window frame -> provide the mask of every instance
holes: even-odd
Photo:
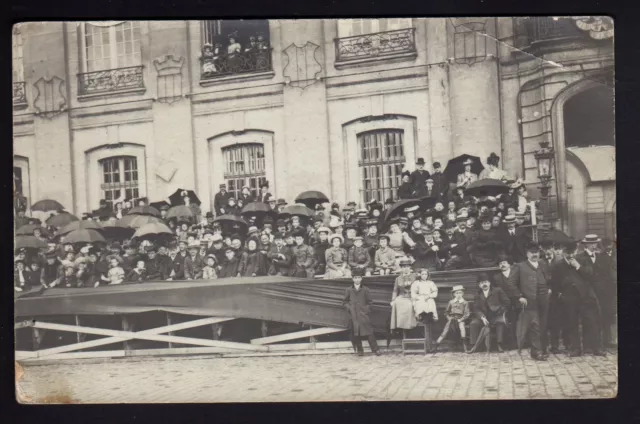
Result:
[[[107,204],[114,208],[114,200],[120,198],[124,195],[124,199],[137,199],[145,197],[142,191],[141,174],[138,162],[138,157],[133,155],[118,155],[116,156],[111,156],[99,159],[98,164],[102,175],[100,184],[101,198],[106,200]],[[117,171],[112,167],[110,171],[106,170],[107,164],[113,164],[118,163]],[[118,181],[111,181],[107,181],[107,174],[112,177],[117,176]],[[127,164],[135,163],[135,169],[131,168],[127,170]],[[115,190],[119,190],[119,195],[115,195]],[[107,196],[107,192],[112,192],[111,196]],[[129,179],[127,182],[127,173],[129,173]],[[137,191],[137,197],[133,194]],[[113,180],[115,178],[109,178],[109,180]],[[126,192],[130,190],[130,195]]]
[[[338,27],[337,32],[338,38],[352,37],[404,29],[408,29],[413,27],[413,23],[412,18],[380,18],[376,19],[366,18],[360,18],[358,19],[338,19],[337,22]],[[357,32],[353,30],[355,24],[361,25],[362,31]],[[370,23],[371,27],[371,31],[364,30],[365,24]],[[348,29],[347,33],[344,32]]]
[[[263,142],[244,142],[227,145],[221,148],[224,166],[223,178],[227,186],[227,192],[234,195],[235,199],[239,197],[243,186],[247,184],[250,188],[252,197],[258,196],[260,191],[259,187],[262,182],[267,181],[267,173],[266,148]],[[243,163],[243,171],[235,171],[230,168],[237,167],[239,163]],[[261,151],[262,157],[257,156],[251,157],[252,148],[258,155]]]
[[[389,197],[396,199],[398,189],[401,183],[401,174],[406,162],[404,129],[394,128],[382,128],[359,132],[356,135],[358,154],[358,166],[360,174],[360,200],[366,204],[373,198],[383,203]],[[395,141],[390,144],[391,135]]]
[[[81,73],[87,73],[105,71],[130,67],[143,66],[143,32],[142,21],[123,21],[113,25],[103,27],[91,24],[90,22],[80,22],[80,34],[81,48],[80,54],[81,58],[80,63],[80,67]],[[104,30],[108,31],[109,37],[109,58],[110,66],[105,68],[96,68],[89,70],[89,63],[87,39],[88,34],[87,25]],[[133,57],[138,56],[139,60],[135,61],[131,64],[123,64],[123,66],[119,66],[118,61],[118,51],[117,30],[127,23],[131,25],[132,38],[130,41],[133,43],[132,52]],[[137,25],[139,38],[135,39],[134,36],[135,32],[134,25]],[[134,42],[138,41],[137,52],[133,51],[137,48]],[[123,43],[125,51],[126,56],[126,44]],[[93,43],[91,49],[96,45]]]
[[[24,40],[22,36],[22,33],[18,27],[18,25],[14,25],[12,32],[12,82],[24,82]],[[16,71],[16,67],[20,71],[18,72]]]

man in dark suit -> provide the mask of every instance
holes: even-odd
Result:
[[[547,320],[549,296],[548,282],[550,278],[547,267],[541,265],[539,259],[539,245],[534,242],[528,242],[526,249],[526,255],[527,259],[513,266],[509,284],[509,296],[517,298],[522,308],[518,324],[518,348],[520,349],[526,337],[530,335],[531,353],[531,358],[540,361],[546,361],[548,357],[547,350]]]
[[[527,258],[525,246],[528,240],[528,236],[523,228],[517,228],[516,223],[516,219],[514,215],[507,215],[503,220],[505,227],[500,233],[498,237],[503,246],[504,252],[510,259],[514,263],[522,262]]]
[[[215,211],[218,216],[228,213],[225,209],[226,209],[228,201],[229,195],[226,189],[226,184],[220,184],[220,190],[214,197],[214,207]]]
[[[563,299],[559,295],[560,289],[553,277],[549,282],[550,295],[549,297],[548,328],[550,347],[549,351],[554,354],[559,353],[560,337],[561,336],[565,348],[569,349],[570,340],[567,323],[566,310]],[[541,250],[540,255],[541,256],[540,263],[549,270],[549,275],[552,275],[553,267],[563,258],[555,253],[559,247],[560,252],[564,247],[555,245],[551,240],[545,240],[540,241]]]
[[[577,243],[569,243],[563,249],[563,258],[554,265],[552,273],[552,280],[559,289],[559,296],[563,299],[570,337],[570,343],[571,347],[569,356],[573,357],[582,355],[582,348],[584,344],[584,352],[599,356],[606,356],[603,351],[600,324],[600,312],[596,292],[593,287],[594,270],[589,260],[576,254],[577,248]],[[580,323],[582,328],[582,339],[580,335]]]
[[[611,345],[612,337],[612,327],[616,321],[616,295],[617,289],[616,284],[617,280],[612,263],[612,258],[601,253],[597,253],[597,247],[601,240],[597,235],[586,235],[582,241],[585,250],[579,255],[579,259],[589,264],[593,270],[593,275],[594,289],[597,296],[601,312],[601,320],[602,338],[605,344]]]
[[[267,255],[267,256],[271,263],[269,271],[269,275],[280,275],[285,276],[289,275],[290,270],[293,260],[293,251],[284,243],[284,234],[280,233],[276,233],[274,236],[274,243],[271,247]]]
[[[264,203],[268,203],[270,197],[272,197],[272,196],[269,192],[269,183],[268,181],[264,181],[264,182],[260,184],[260,192],[258,195],[257,201],[263,202]]]
[[[397,196],[399,200],[409,199],[413,198],[413,186],[411,183],[411,173],[408,171],[402,171],[402,184],[398,187],[398,191]]]
[[[470,326],[470,342],[474,351],[478,336],[483,326],[496,329],[497,347],[498,352],[504,352],[503,346],[504,332],[506,325],[506,319],[505,315],[510,305],[510,300],[504,291],[499,287],[492,287],[489,276],[485,273],[480,273],[477,278],[479,289],[474,299],[473,310],[473,317]],[[487,335],[487,352],[489,352],[490,337]]]
[[[410,182],[413,188],[414,193],[423,191],[426,184],[426,180],[430,177],[430,173],[424,169],[425,163],[424,158],[418,158],[416,165],[416,170],[411,173]],[[414,197],[419,197],[418,195]]]
[[[430,175],[433,180],[433,188],[435,192],[438,199],[444,201],[447,197],[449,190],[449,182],[441,171],[441,164],[438,162],[434,162],[433,165],[434,172]]]
[[[506,294],[511,293],[509,286],[512,272],[512,265],[506,255],[500,255],[498,259],[498,267],[501,270],[494,275],[493,280],[495,286],[500,287]],[[510,306],[506,313],[506,318],[508,329],[507,340],[506,342],[510,345],[516,345],[516,324],[519,314],[519,306],[520,304],[517,298],[511,296],[510,301]]]

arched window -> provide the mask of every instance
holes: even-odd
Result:
[[[401,175],[405,160],[404,146],[403,141],[404,131],[397,129],[381,129],[358,134],[359,163],[362,183],[361,190],[361,200],[366,203],[373,199],[383,202],[388,198],[397,198],[397,189],[401,182]]]
[[[240,194],[243,186],[248,186],[254,196],[258,195],[260,184],[266,180],[264,144],[259,143],[248,143],[229,146],[222,149],[225,162],[224,178],[226,181],[228,192],[237,198]]]
[[[140,198],[138,164],[137,158],[133,156],[120,156],[118,157],[111,157],[100,160],[100,164],[102,171],[102,182],[101,184],[102,196],[112,208],[115,201],[132,200]]]

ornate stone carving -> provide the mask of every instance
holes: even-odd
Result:
[[[613,20],[609,17],[604,16],[600,17],[592,16],[587,16],[585,17],[573,17],[578,28],[587,32],[591,38],[598,40],[608,39],[613,37],[614,31],[614,27]]]
[[[282,51],[288,60],[283,70],[286,84],[303,89],[313,84],[319,79],[323,69],[321,64],[316,57],[316,52],[320,46],[309,41],[305,45],[300,47],[293,43]]]
[[[42,78],[38,79],[33,85],[35,89],[34,94],[33,106],[35,110],[35,114],[45,118],[50,119],[58,115],[64,111],[67,105],[67,101],[64,90],[65,81],[60,78],[55,76],[49,79]]]
[[[183,56],[176,60],[173,55],[165,55],[164,57],[155,59],[153,62],[157,72],[157,98],[158,102],[171,104],[178,101],[183,98],[183,90],[182,69],[185,59]]]
[[[486,49],[486,28],[487,18],[451,18],[451,22],[454,28],[454,56],[453,58],[455,63],[471,65],[485,60],[487,56]]]

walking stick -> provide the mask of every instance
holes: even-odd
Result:
[[[518,318],[518,322],[516,328],[516,332],[517,344],[518,348],[517,350],[519,355],[521,355],[521,351],[524,337],[525,337],[525,328],[524,318],[525,310],[525,306],[523,303],[521,306],[521,312]]]

